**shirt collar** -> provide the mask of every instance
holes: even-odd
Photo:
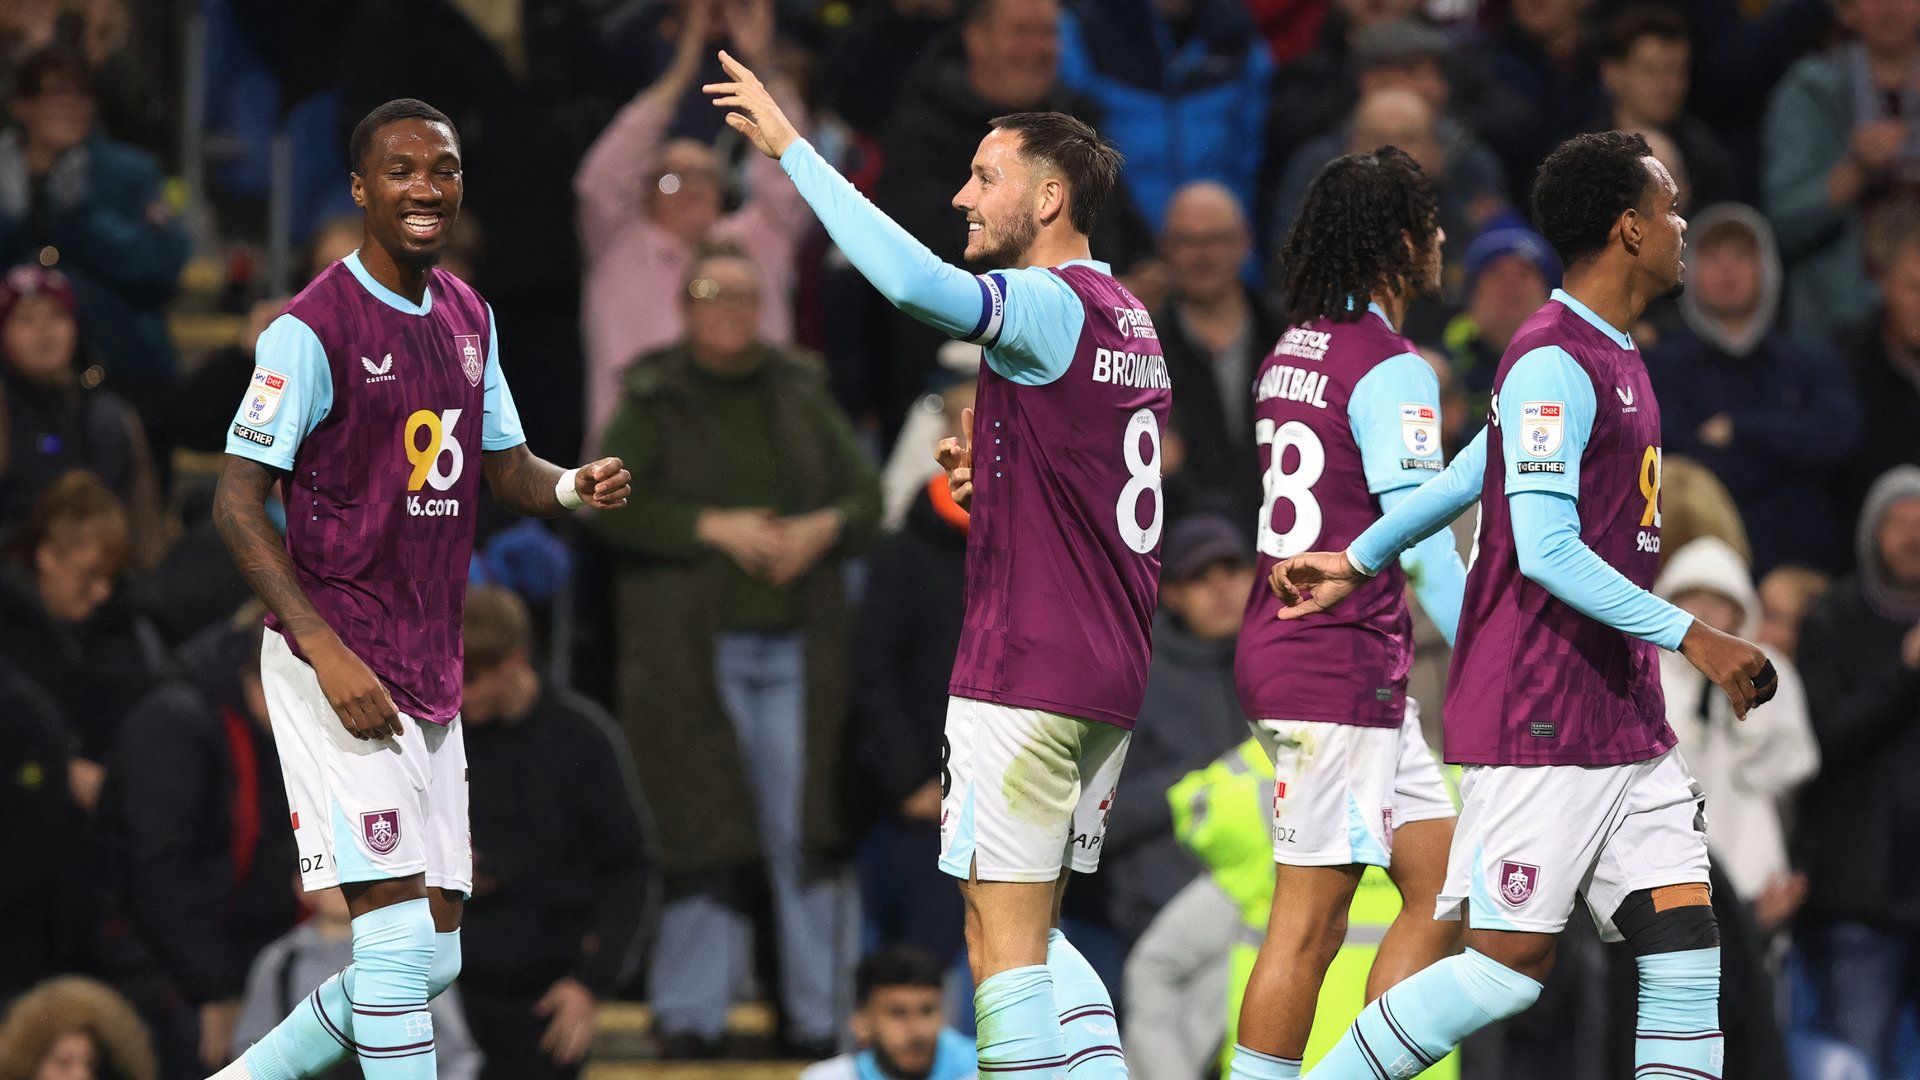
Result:
[[[1596,314],[1584,304],[1562,289],[1555,288],[1551,294],[1551,299],[1559,302],[1614,341],[1623,350],[1631,351],[1635,348],[1632,339],[1628,334],[1618,330]]]
[[[405,314],[425,317],[431,310],[433,297],[430,286],[423,293],[422,302],[417,305],[396,293],[376,280],[365,268],[357,249],[342,260],[359,283],[372,295],[386,305]]]
[[[1109,263],[1089,258],[1070,260],[1058,266],[1063,267],[1080,265],[1089,267],[1109,276],[1113,276],[1111,267]]]
[[[1382,306],[1377,302],[1370,301],[1367,306],[1367,310],[1378,317],[1391,330],[1397,333],[1397,329]]]

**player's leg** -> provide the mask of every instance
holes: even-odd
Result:
[[[1458,950],[1460,946],[1460,922],[1433,918],[1446,874],[1447,860],[1458,816],[1437,762],[1422,733],[1417,703],[1410,698],[1400,737],[1400,753],[1394,783],[1394,838],[1387,873],[1402,898],[1401,911],[1385,934],[1367,979],[1366,1000],[1370,1003],[1390,987]]]
[[[460,926],[463,918],[465,898],[471,893],[473,872],[469,802],[468,765],[464,745],[464,722],[457,718],[449,726],[429,726],[422,732],[429,756],[428,769],[426,853],[426,886],[435,929],[435,950],[429,978],[429,999],[438,997],[457,980],[461,966]]]
[[[1635,954],[1640,983],[1636,1034],[1636,1077],[1720,1078],[1724,1062],[1724,1042],[1719,1023],[1720,950],[1717,922],[1711,907],[1704,814],[1700,792],[1676,750],[1633,767],[1634,783],[1627,793],[1628,812],[1602,852],[1586,896],[1605,939],[1623,938]]]
[[[1387,865],[1393,785],[1399,754],[1397,730],[1313,722],[1261,720],[1251,726],[1276,767],[1271,836],[1277,873],[1267,929],[1242,1000],[1232,1072],[1234,1080],[1276,1080],[1297,1075],[1306,1049],[1326,972],[1345,942],[1352,899],[1366,865]]]
[[[1335,1048],[1307,1075],[1325,1080],[1416,1077],[1474,1031],[1527,1009],[1536,999],[1555,956],[1555,939],[1572,910],[1578,890],[1625,811],[1631,772],[1620,769],[1502,767],[1470,767],[1464,786],[1465,806],[1456,829],[1437,916],[1450,918],[1458,911],[1467,922],[1465,953],[1445,958],[1394,986],[1367,1007]]]
[[[1068,1055],[1047,960],[1058,883],[1065,869],[1063,841],[1078,801],[1079,731],[1072,721],[1045,713],[955,697],[949,701],[943,782],[940,869],[961,881],[969,961],[974,975],[979,1070],[983,1076],[1015,1071],[1042,1079],[1065,1077]]]
[[[1128,732],[1110,725],[1086,722],[1079,763],[1081,794],[1073,815],[1065,859],[1071,866],[1059,877],[1053,898],[1046,964],[1052,975],[1056,1003],[1068,1055],[1068,1073],[1075,1080],[1125,1080],[1127,1072],[1112,996],[1094,968],[1072,944],[1059,927],[1061,908],[1070,874],[1096,872],[1109,814],[1129,739]]]

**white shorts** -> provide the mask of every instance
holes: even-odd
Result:
[[[950,696],[942,784],[940,869],[956,878],[1000,882],[1056,881],[1066,866],[1086,874],[1097,868],[1107,820],[1131,732],[1111,725],[1048,712]]]
[[[1708,856],[1703,792],[1676,749],[1649,760],[1619,766],[1468,766],[1463,781],[1464,810],[1450,850],[1446,883],[1436,906],[1436,919],[1457,919],[1464,900],[1472,928],[1556,933],[1565,928],[1577,895],[1583,896],[1604,940],[1621,940],[1610,919],[1629,893],[1664,886],[1708,881]]]
[[[1422,734],[1417,703],[1410,697],[1400,728],[1368,727],[1317,721],[1254,720],[1252,730],[1275,765],[1276,776],[1271,828],[1275,862],[1295,866],[1389,865],[1394,829],[1411,822],[1454,817],[1456,812],[1442,773]]]
[[[262,645],[261,678],[291,811],[303,887],[312,892],[344,883],[397,879],[424,873],[427,886],[471,893],[472,861],[468,815],[467,765],[460,720],[444,726],[402,717],[402,736],[359,741],[346,730],[326,698],[311,667],[294,655],[279,632],[267,631]]]

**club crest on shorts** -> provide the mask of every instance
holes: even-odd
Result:
[[[472,385],[479,386],[484,370],[484,359],[479,335],[454,335],[456,349],[461,359],[462,371]]]
[[[398,845],[400,838],[400,827],[397,809],[361,813],[361,824],[366,845],[374,853],[384,855],[392,852]]]
[[[1533,897],[1536,888],[1540,871],[1537,866],[1505,860],[1501,865],[1500,878],[1500,896],[1508,905],[1517,907],[1523,905]]]

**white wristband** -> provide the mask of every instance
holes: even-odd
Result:
[[[555,491],[556,498],[563,509],[572,510],[585,506],[585,501],[576,489],[576,479],[579,469],[569,469],[563,472],[556,484]]]

